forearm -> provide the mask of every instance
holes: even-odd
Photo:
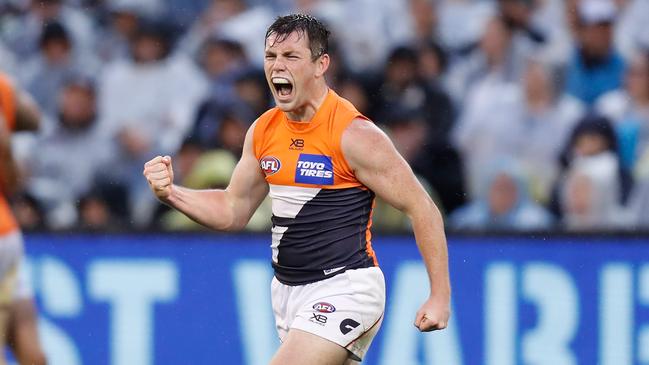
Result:
[[[198,223],[212,229],[223,231],[232,231],[242,229],[245,225],[237,216],[233,203],[229,197],[227,191],[218,189],[208,190],[196,190],[174,185],[170,196],[162,202],[181,212]]]
[[[410,213],[417,244],[426,267],[430,283],[431,296],[448,299],[450,296],[450,282],[448,264],[448,254],[443,222],[441,214],[436,206],[430,199],[426,199],[426,204],[419,203],[414,211]]]
[[[9,139],[0,137],[0,191],[9,194],[13,193],[18,187],[18,169],[13,157]]]

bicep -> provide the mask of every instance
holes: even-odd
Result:
[[[242,156],[235,168],[228,186],[226,190],[233,200],[234,206],[242,208],[241,212],[249,218],[254,212],[264,199],[268,192],[268,185],[256,159],[253,149],[252,135],[254,130],[254,123],[246,134]]]
[[[354,124],[343,134],[342,146],[347,160],[353,170],[358,180],[391,205],[398,209],[408,213],[423,199],[429,200],[430,198],[415,176],[409,165],[398,152],[386,134],[371,123],[364,122],[368,125]]]

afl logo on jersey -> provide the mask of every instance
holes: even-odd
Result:
[[[281,167],[281,163],[280,160],[275,157],[271,156],[265,156],[260,162],[260,166],[265,175],[268,176],[272,175],[279,171]]]

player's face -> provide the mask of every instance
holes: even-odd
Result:
[[[276,104],[283,111],[288,112],[297,110],[307,104],[314,94],[316,79],[324,73],[318,60],[312,60],[311,52],[308,46],[308,35],[294,32],[280,42],[276,42],[276,36],[273,34],[266,39],[264,67],[265,74]]]

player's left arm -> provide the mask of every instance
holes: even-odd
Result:
[[[412,222],[416,241],[426,267],[430,282],[430,295],[417,313],[414,325],[422,331],[440,330],[447,326],[450,314],[450,285],[447,248],[442,216],[435,204],[414,175],[410,167],[397,151],[387,135],[372,123],[361,119],[355,119],[343,133],[341,144],[343,152],[348,163],[353,170],[357,179],[394,207],[408,215]]]
[[[0,192],[6,195],[10,195],[17,189],[18,181],[18,169],[12,154],[11,137],[11,132],[4,118],[0,114]]]

